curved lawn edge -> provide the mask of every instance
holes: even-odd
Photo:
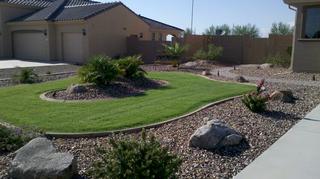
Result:
[[[187,117],[192,115],[203,110],[216,105],[242,97],[244,95],[240,95],[232,97],[231,97],[220,100],[210,103],[184,115],[177,117],[164,121],[153,124],[141,126],[139,127],[130,128],[118,130],[114,130],[101,132],[93,132],[73,133],[66,133],[50,132],[46,132],[45,135],[48,138],[66,138],[64,139],[71,138],[91,138],[104,137],[120,133],[126,134],[135,133],[141,132],[144,129],[158,128],[164,125],[175,122],[175,121],[182,120]]]

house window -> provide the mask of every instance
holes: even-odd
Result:
[[[159,33],[159,41],[162,41],[163,37],[163,34],[161,33]]]
[[[320,37],[320,6],[315,6],[317,7],[309,7],[305,8],[304,24],[302,38],[313,39],[319,39]]]
[[[152,33],[152,40],[155,41],[156,39],[156,33]]]

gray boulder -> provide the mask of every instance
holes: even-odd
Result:
[[[181,65],[183,67],[189,68],[187,67],[191,68],[189,67],[195,67],[199,64],[198,63],[194,61],[192,62],[188,62]]]
[[[196,131],[191,137],[189,141],[189,146],[191,147],[198,148],[206,150],[215,150],[224,147],[232,146],[240,144],[240,143],[243,139],[243,138],[239,133],[232,129],[228,127],[225,123],[213,120],[211,121],[207,121],[209,122],[205,125],[196,130]]]
[[[81,84],[71,84],[67,89],[66,91],[68,94],[72,94],[83,93],[87,91],[87,85]]]
[[[261,64],[259,67],[262,69],[269,69],[274,67],[274,65],[269,63],[264,63],[266,64]]]
[[[15,157],[11,163],[11,165],[9,173],[9,177],[15,179],[69,179],[73,177],[76,173],[76,161],[73,155],[68,153],[58,153],[54,147],[51,141],[45,138],[36,138],[31,141],[27,144],[18,150]]]
[[[238,82],[243,83],[250,82],[242,76],[237,76],[233,79]]]
[[[289,90],[284,90],[282,91],[274,91],[274,92],[270,94],[270,99],[275,101],[278,100],[279,100],[285,103],[294,103],[297,99],[298,98],[294,97],[293,92]]]

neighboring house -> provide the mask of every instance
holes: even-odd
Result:
[[[293,71],[298,72],[320,72],[320,0],[284,0],[284,2],[290,5],[295,7],[294,10],[296,9],[296,29],[294,35],[293,49],[292,64],[291,66]]]
[[[112,57],[126,54],[126,39],[130,36],[136,36],[143,40],[165,40],[167,35],[180,36],[183,30],[148,18],[137,15],[130,9],[120,2],[108,3],[101,3],[89,0],[2,0],[0,3],[0,57],[5,58],[13,58],[44,61],[59,60],[74,63],[84,63],[88,57],[99,54],[104,54]]]

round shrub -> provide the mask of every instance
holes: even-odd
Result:
[[[24,145],[28,139],[27,138],[22,136],[20,131],[17,130],[17,131],[12,130],[0,125],[0,153],[9,152],[15,151]]]
[[[96,56],[91,58],[87,64],[80,68],[78,74],[80,78],[81,81],[87,83],[93,83],[97,85],[107,85],[111,83],[112,81],[116,79],[119,74],[120,71],[118,65],[113,62],[111,58],[104,56]]]
[[[162,148],[159,142],[156,141],[154,137],[152,137],[148,140],[146,137],[145,132],[143,132],[141,141],[131,140],[127,140],[119,141],[111,140],[112,149],[107,151],[105,150],[98,150],[101,156],[101,160],[96,162],[95,163],[92,170],[88,173],[94,178],[127,179],[140,179],[144,178],[153,179],[161,179],[176,178],[175,174],[178,170],[181,164],[181,160],[177,156],[170,154],[166,148]]]
[[[35,73],[34,69],[30,68],[24,68],[22,69],[21,69],[20,73],[16,75],[15,74],[15,78],[14,76],[16,82],[24,84],[28,84],[35,83],[38,81],[39,81],[39,76]]]
[[[141,67],[142,64],[143,66],[143,61],[141,60],[141,56],[130,56],[116,61],[122,73],[125,78],[139,78],[144,77],[146,73]]]

